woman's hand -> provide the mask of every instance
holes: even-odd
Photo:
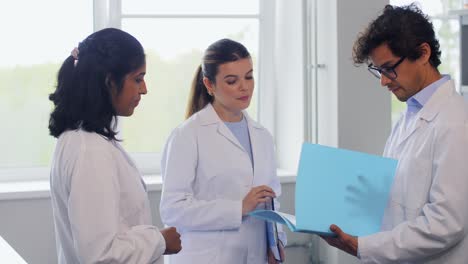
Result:
[[[268,201],[276,196],[273,190],[269,187],[265,185],[263,185],[252,188],[249,192],[244,198],[242,204],[242,216],[244,216],[256,208],[259,203],[263,203]]]
[[[268,264],[277,264],[281,263],[280,261],[276,260],[273,253],[269,247],[268,249]],[[279,241],[279,246],[281,259],[284,261],[285,259],[284,247],[281,241]]]
[[[164,253],[164,255],[176,254],[177,253],[181,250],[181,242],[180,235],[177,231],[175,227],[167,227],[169,228],[164,228],[160,230],[160,231],[164,238],[166,243],[166,249]]]

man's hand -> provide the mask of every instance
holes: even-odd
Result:
[[[181,244],[180,235],[177,231],[175,227],[168,227],[170,228],[165,228],[160,230],[160,231],[164,238],[166,243],[166,249],[164,253],[166,255],[175,254],[179,252],[182,249]]]
[[[328,244],[332,246],[342,250],[354,256],[357,256],[358,244],[358,238],[353,236],[351,236],[343,232],[339,227],[335,225],[331,225],[330,230],[338,236],[336,237],[327,237],[321,236]]]

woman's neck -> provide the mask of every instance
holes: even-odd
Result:
[[[214,109],[222,121],[227,122],[239,122],[242,120],[243,116],[243,115],[242,111],[233,111],[215,102],[212,103]]]

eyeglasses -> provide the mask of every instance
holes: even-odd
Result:
[[[385,67],[379,68],[372,65],[372,63],[368,65],[368,71],[372,73],[376,78],[381,79],[381,75],[383,75],[390,79],[390,80],[394,80],[398,77],[396,72],[395,71],[395,70],[403,61],[406,57],[404,56],[405,57],[401,57],[393,66],[389,67]]]

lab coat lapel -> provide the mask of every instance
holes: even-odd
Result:
[[[406,130],[403,130],[403,126],[402,126],[399,128],[403,131],[400,132],[401,136],[399,141],[398,142],[397,146],[399,147],[405,142],[420,128],[422,124],[421,125],[422,119],[421,121],[420,117],[415,117],[419,119],[415,122],[414,126],[408,127],[407,126]]]
[[[217,128],[218,133],[225,137],[226,139],[239,148],[245,152],[244,148],[242,147],[240,143],[227,126],[220,120],[220,121],[218,124],[218,130]]]
[[[255,170],[255,167],[260,167],[262,166],[261,161],[262,161],[261,156],[265,154],[263,152],[262,154],[261,141],[259,133],[259,132],[262,128],[258,123],[251,119],[249,115],[244,111],[243,112],[243,113],[247,120],[248,126],[251,145],[253,163],[252,166],[254,178],[257,178],[258,170]]]
[[[129,155],[121,146],[118,142],[114,141],[112,141],[112,143],[122,154],[127,161],[131,166],[136,173],[136,174],[140,176],[139,179],[145,191],[146,192],[147,192],[147,188],[146,184],[141,176],[141,174],[139,170],[134,161]]]
[[[112,144],[117,148],[127,161],[133,168],[139,172],[135,162],[134,161],[129,155],[121,146],[118,142],[114,141],[111,141]]]

